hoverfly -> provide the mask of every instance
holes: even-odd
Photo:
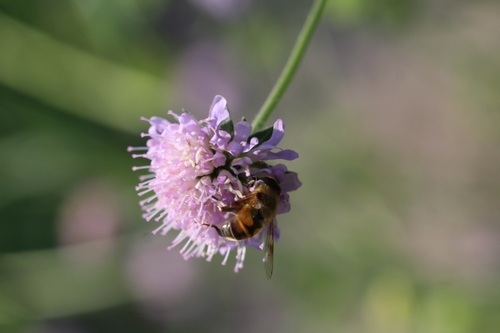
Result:
[[[265,243],[265,255],[264,260],[267,277],[271,278],[273,270],[274,235],[275,220],[281,189],[276,179],[272,177],[261,177],[251,181],[250,184],[254,184],[253,190],[246,196],[237,201],[232,206],[223,206],[219,209],[224,212],[232,212],[236,214],[229,220],[223,224],[220,228],[214,225],[208,225],[214,228],[220,236],[230,240],[238,241],[250,238],[257,234],[266,227],[268,228]]]

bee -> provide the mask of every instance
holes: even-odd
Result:
[[[281,189],[276,179],[272,177],[261,177],[251,181],[248,185],[254,185],[253,190],[246,196],[237,201],[232,206],[223,206],[219,209],[224,212],[232,212],[236,214],[233,217],[222,225],[220,228],[214,225],[208,225],[214,228],[220,236],[230,240],[238,241],[253,237],[267,227],[267,232],[265,240],[265,249],[266,251],[264,259],[267,277],[271,278],[273,270],[274,232],[274,225]]]

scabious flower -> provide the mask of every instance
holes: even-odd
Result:
[[[284,160],[292,160],[298,157],[297,153],[291,150],[284,150],[277,147],[284,134],[284,125],[281,119],[277,120],[272,128],[253,134],[251,124],[244,120],[234,124],[231,120],[226,101],[222,96],[215,96],[207,119],[197,120],[188,113],[176,114],[169,110],[174,122],[158,117],[143,120],[150,122],[149,132],[142,137],[149,137],[146,147],[129,147],[129,151],[146,150],[144,154],[134,154],[133,158],[142,157],[150,160],[150,165],[134,167],[134,170],[143,169],[149,170],[150,174],[140,177],[141,182],[136,188],[140,196],[148,196],[140,202],[144,212],[143,217],[148,221],[153,220],[163,223],[152,233],[165,235],[172,230],[180,231],[169,248],[170,249],[184,242],[180,252],[186,260],[191,257],[205,257],[209,262],[217,252],[224,256],[222,264],[226,263],[231,251],[237,250],[235,272],[242,268],[247,244],[262,249],[262,232],[247,240],[235,241],[222,238],[212,226],[220,227],[234,214],[221,211],[220,207],[233,205],[237,201],[252,191],[249,181],[255,177],[270,176],[277,180],[281,188],[277,214],[287,213],[290,209],[288,192],[295,190],[301,185],[296,173],[288,171],[284,164],[269,165],[267,161],[279,159]],[[279,231],[275,222],[275,234],[278,238]]]

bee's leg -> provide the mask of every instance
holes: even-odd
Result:
[[[229,206],[219,199],[213,196],[212,195],[213,200],[217,206],[218,210],[222,212],[228,212],[235,211],[238,209],[237,207]]]
[[[208,224],[203,223],[202,225],[208,226],[214,228],[220,236],[224,236],[222,234],[222,231],[218,227],[214,225]]]
[[[212,198],[214,202],[215,203],[216,203],[219,208],[222,207],[227,206],[221,199],[214,196],[212,196]]]
[[[239,210],[241,208],[238,206],[229,206],[223,205],[225,206],[220,206],[218,207],[221,212],[234,212]]]

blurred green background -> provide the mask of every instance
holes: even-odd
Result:
[[[235,120],[243,116],[251,119],[263,102],[283,66],[309,8],[311,1],[217,0],[164,1],[156,0],[0,0],[0,332],[312,332],[435,333],[498,332],[500,325],[500,9],[499,1],[405,0],[331,0],[295,79],[271,119],[284,118],[287,128],[282,147],[297,150],[301,157],[287,165],[299,175],[304,187],[291,194],[292,212],[278,217],[282,234],[276,248],[274,277],[266,280],[261,252],[250,248],[243,271],[233,274],[234,260],[222,267],[220,255],[209,264],[202,259],[183,260],[176,250],[166,251],[175,234],[164,237],[149,234],[158,225],[143,221],[134,187],[139,177],[130,167],[147,162],[132,159],[125,147],[145,144],[139,134],[148,127],[139,117],[164,116],[167,110],[188,111],[204,119],[215,94],[226,96]]]

